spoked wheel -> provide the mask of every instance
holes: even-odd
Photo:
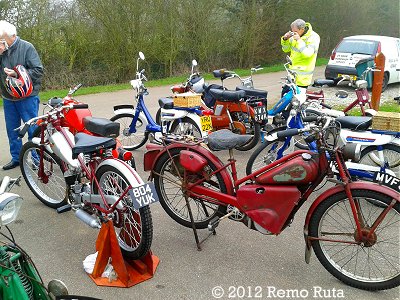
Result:
[[[257,147],[254,151],[250,157],[246,166],[246,175],[250,175],[252,173],[273,162],[278,159],[278,156],[283,156],[293,151],[289,147],[285,146],[285,140],[280,139],[275,141],[269,142],[266,141],[262,144]]]
[[[239,121],[243,123],[243,124],[246,128],[246,134],[253,135],[253,138],[249,140],[249,142],[239,147],[234,148],[240,151],[247,151],[254,148],[258,143],[260,139],[261,131],[261,127],[260,123],[256,122],[252,117],[248,117],[247,114],[243,113],[240,114],[238,113],[232,115],[232,119],[235,121]]]
[[[20,154],[20,166],[21,172],[29,188],[38,199],[46,205],[52,208],[57,208],[67,204],[68,194],[68,187],[63,174],[63,169],[61,160],[55,155],[49,152],[45,149],[43,149],[43,164],[44,172],[43,176],[39,177],[40,151],[40,146],[32,142],[28,142],[23,145]]]
[[[384,159],[388,163],[388,168],[396,174],[396,177],[400,178],[400,146],[392,144],[387,144],[382,146],[383,150],[382,151]],[[360,163],[368,165],[381,167],[384,163],[380,156],[376,146],[369,146],[362,150],[361,153]]]
[[[149,251],[152,242],[153,230],[152,220],[149,206],[142,207],[138,212],[132,205],[129,195],[128,193],[121,201],[123,208],[117,208],[113,216],[113,223],[121,251],[124,256],[130,259],[138,259],[144,256]],[[108,166],[101,166],[96,172],[96,177],[99,183],[99,185],[104,195],[111,195],[119,197],[126,189],[130,184],[126,178],[118,169]],[[93,193],[99,193],[97,185],[93,185]]]
[[[129,150],[134,150],[139,148],[145,144],[148,138],[146,131],[146,123],[140,116],[135,124],[136,132],[130,134],[129,130],[132,122],[134,118],[133,114],[126,113],[124,114],[119,114],[114,116],[109,120],[120,123],[120,133],[118,139],[121,143],[124,149]]]
[[[358,232],[352,212],[350,202],[344,192],[331,196],[319,204],[311,217],[309,228],[309,236],[318,238],[322,240],[311,240],[316,255],[323,266],[334,276],[348,285],[365,290],[378,290],[389,289],[400,285],[400,234],[400,203],[396,203],[388,212],[373,234],[368,236],[369,230],[392,201],[390,197],[374,191],[354,190],[352,194],[359,211],[357,215],[361,224],[361,237]],[[374,206],[374,202],[380,204]]]
[[[186,204],[182,182],[184,171],[179,162],[179,154],[182,149],[170,149],[170,157],[167,152],[162,155],[157,162],[153,171],[155,186],[162,206],[169,216],[181,225],[188,227],[192,227],[188,208]],[[225,215],[226,207],[208,202],[198,198],[189,198],[188,200],[193,216],[195,226],[198,230],[206,228],[212,218],[216,216],[220,216]],[[221,175],[218,173],[209,178],[203,185],[209,188],[226,193],[226,187],[222,179]],[[190,182],[194,182],[202,178],[203,174],[189,174],[187,175]],[[209,174],[217,168],[208,160],[207,170]]]
[[[201,131],[198,125],[192,119],[188,118],[184,118],[181,120],[175,120],[171,126],[171,133],[173,133],[177,135],[187,135],[192,136],[197,138],[201,138],[202,136]]]

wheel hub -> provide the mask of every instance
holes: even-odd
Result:
[[[129,136],[130,135],[129,130],[129,128],[125,128],[124,130],[123,128],[123,135],[125,136]]]
[[[371,247],[376,244],[377,240],[377,236],[375,232],[368,237],[370,230],[370,228],[362,228],[361,231],[361,236],[359,236],[357,229],[354,234],[354,236],[355,240],[363,243],[364,245],[364,247]]]

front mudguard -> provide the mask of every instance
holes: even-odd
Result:
[[[217,157],[207,149],[200,145],[191,145],[189,146],[182,143],[172,143],[167,146],[151,144],[146,145],[147,150],[144,156],[144,171],[152,171],[154,168],[159,158],[165,153],[175,148],[182,150],[188,150],[196,153],[208,159],[215,165],[217,169],[223,168],[224,165],[218,157]],[[232,195],[234,194],[234,190],[230,175],[228,171],[224,168],[219,172],[224,182],[227,189],[227,194]],[[154,175],[151,172],[149,179],[152,180]]]
[[[320,203],[324,201],[331,196],[345,191],[344,185],[338,185],[334,187],[327,190],[320,195],[313,203],[309,209],[306,216],[304,227],[304,235],[306,246],[306,250],[305,257],[306,263],[309,263],[310,258],[311,254],[311,243],[308,237],[309,228],[309,224],[311,217],[316,209]],[[382,193],[394,199],[398,202],[400,202],[400,197],[399,193],[392,189],[375,183],[367,182],[352,182],[347,185],[350,187],[350,190],[362,190],[373,191],[377,192]]]

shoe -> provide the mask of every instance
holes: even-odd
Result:
[[[17,167],[18,165],[19,167],[19,162],[13,161],[11,161],[2,167],[4,171],[5,170],[9,170]]]

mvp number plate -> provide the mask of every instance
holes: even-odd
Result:
[[[130,195],[135,209],[139,209],[143,207],[159,201],[159,199],[153,183],[149,181],[149,183],[136,187],[132,187],[132,188],[129,192]]]
[[[398,192],[400,192],[400,179],[394,176],[384,173],[379,172],[375,172],[374,179],[374,181],[391,188],[397,191]]]

